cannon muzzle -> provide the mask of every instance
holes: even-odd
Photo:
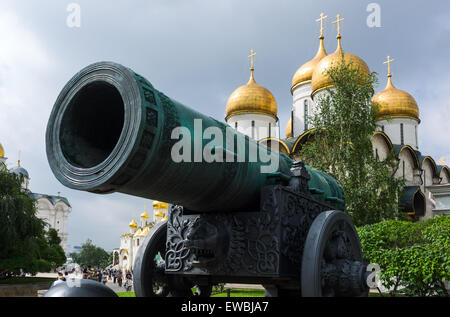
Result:
[[[189,210],[200,212],[228,210],[233,211],[258,209],[261,186],[289,180],[292,161],[289,157],[274,151],[234,130],[226,124],[191,109],[159,92],[146,79],[123,66],[112,62],[101,62],[89,66],[79,72],[66,84],[56,101],[49,120],[46,135],[46,147],[48,160],[54,174],[61,183],[69,188],[101,194],[117,192],[182,205]],[[224,162],[205,162],[203,152],[209,146],[209,154],[223,156]],[[276,169],[268,172],[261,171],[270,164],[276,165]],[[174,158],[174,152],[185,159],[181,160]],[[180,141],[189,144],[181,150]],[[261,156],[264,151],[267,155],[264,161]],[[257,153],[256,158],[252,160],[252,153]],[[218,130],[223,136],[216,136]]]

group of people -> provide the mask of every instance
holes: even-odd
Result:
[[[87,279],[94,280],[104,284],[105,286],[109,279],[112,283],[117,283],[119,287],[124,287],[127,291],[131,291],[132,287],[132,278],[133,280],[132,272],[127,270],[123,273],[121,270],[105,269],[95,269],[90,266],[82,269],[82,278]],[[61,270],[58,274],[58,280],[67,281],[69,272],[65,271],[64,274]]]

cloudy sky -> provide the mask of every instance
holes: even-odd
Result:
[[[319,25],[315,21],[322,11],[330,17],[325,22],[326,49],[330,53],[336,49],[336,27],[331,23],[339,12],[345,19],[341,31],[344,49],[363,58],[372,70],[379,74],[380,82],[377,92],[385,87],[387,70],[383,62],[388,54],[396,60],[392,65],[393,81],[396,86],[411,93],[419,103],[421,122],[419,133],[420,150],[436,160],[444,156],[450,164],[450,141],[448,130],[450,119],[450,66],[450,4],[446,1],[393,1],[376,1],[380,9],[380,27],[369,27],[367,23],[369,1],[229,0],[123,0],[109,1],[103,0],[53,1],[0,0],[0,141],[5,149],[9,167],[15,166],[20,149],[22,164],[31,174],[31,191],[55,195],[60,192],[70,200],[73,210],[69,218],[69,245],[79,245],[89,238],[109,251],[119,246],[120,235],[126,231],[133,214],[138,217],[146,205],[151,207],[151,201],[116,194],[105,196],[73,191],[62,186],[54,177],[48,165],[45,150],[45,131],[50,112],[59,92],[70,78],[82,68],[94,62],[108,60],[126,65],[147,78],[158,89],[175,99],[210,116],[223,120],[225,115],[225,104],[232,91],[247,82],[249,75],[249,49],[255,49],[256,81],[270,90],[277,100],[282,134],[289,116],[292,102],[290,87],[292,76],[299,67],[314,56],[318,45]],[[73,11],[66,11],[72,2],[80,6],[80,27],[69,27],[66,21]]]

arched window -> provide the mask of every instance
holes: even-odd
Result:
[[[401,145],[404,145],[404,127],[402,122],[400,125],[400,133],[401,141]]]
[[[255,139],[255,121],[253,121],[251,122],[252,128],[252,138]]]
[[[308,100],[305,100],[304,103],[304,130],[307,131],[308,129]]]
[[[403,175],[403,179],[405,179],[405,161],[402,162]]]
[[[418,137],[417,130],[417,126],[415,126],[415,132],[416,146],[418,149]]]

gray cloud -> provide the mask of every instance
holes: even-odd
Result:
[[[251,48],[256,50],[256,81],[271,90],[278,103],[282,134],[288,119],[292,102],[290,91],[291,79],[297,68],[313,57],[317,49],[318,26],[315,20],[323,10],[328,16],[325,32],[327,52],[333,52],[336,46],[335,27],[331,22],[339,12],[345,19],[342,28],[344,49],[363,58],[372,70],[380,74],[380,90],[384,88],[386,70],[383,62],[388,54],[396,59],[392,66],[395,86],[409,92],[415,97],[420,107],[422,123],[419,132],[421,151],[438,159],[444,155],[450,163],[450,145],[444,129],[449,118],[449,105],[446,94],[450,81],[448,73],[448,58],[450,51],[449,5],[442,1],[432,6],[422,1],[377,1],[381,7],[382,28],[368,28],[366,7],[372,1],[317,1],[311,2],[290,0],[276,1],[262,0],[180,1],[87,1],[22,1],[4,0],[0,5],[0,37],[2,41],[0,53],[0,140],[6,149],[10,164],[16,164],[18,150],[22,150],[22,162],[32,176],[31,189],[37,192],[53,194],[60,192],[69,198],[74,207],[70,220],[69,244],[80,244],[88,238],[108,249],[118,247],[120,234],[126,232],[133,213],[138,214],[149,201],[120,195],[98,196],[73,191],[61,186],[52,175],[45,155],[45,128],[55,99],[66,82],[80,69],[91,63],[102,60],[111,60],[124,64],[149,79],[157,89],[193,108],[223,121],[227,97],[238,87],[246,83],[249,76],[248,54]],[[81,29],[71,29],[66,26],[66,6],[71,2],[79,3],[81,7]]]

